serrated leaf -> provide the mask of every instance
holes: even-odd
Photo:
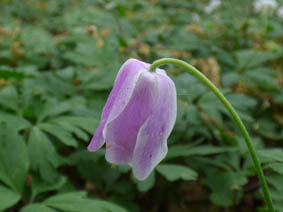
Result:
[[[47,120],[52,120],[60,115],[62,115],[59,117],[64,117],[64,114],[70,112],[71,112],[75,113],[85,109],[86,101],[84,97],[78,96],[73,96],[73,97],[65,101],[58,101],[57,99],[53,98],[49,98],[47,102],[44,104],[44,108],[42,112],[41,112],[39,116],[39,120],[40,122],[46,118],[48,117],[49,119]]]
[[[275,173],[271,173],[273,174],[270,174],[266,177],[267,181],[274,189],[272,193],[273,194],[273,198],[278,199],[279,199],[283,200],[283,189],[282,185],[283,183],[283,179],[282,175]]]
[[[31,127],[31,126],[30,122],[23,118],[22,117],[0,111],[0,122],[7,122],[11,127],[12,125],[14,130],[15,129],[17,131]]]
[[[89,135],[85,132],[79,128],[74,125],[73,125],[70,123],[62,121],[57,121],[59,120],[55,121],[54,120],[51,122],[55,123],[71,133],[73,133],[79,138],[85,141],[89,141]]]
[[[239,202],[241,198],[242,194],[242,190],[241,187],[247,183],[247,178],[244,174],[243,172],[225,172],[219,171],[215,169],[211,169],[207,170],[207,177],[202,181],[213,191],[210,195],[210,199],[214,204],[226,207],[232,206],[234,202],[234,201]]]
[[[272,69],[263,67],[261,67],[254,69],[245,71],[243,74],[243,77],[245,77],[253,81],[254,83],[254,87],[265,88],[272,88],[276,89],[276,88],[280,89],[278,84],[276,82],[274,77],[275,73]]]
[[[188,180],[196,180],[198,175],[195,171],[185,166],[180,165],[162,164],[161,164],[156,167],[156,169],[157,171],[164,176],[167,180],[171,181],[175,181],[179,179]]]
[[[275,59],[276,59],[277,56],[278,55],[271,52],[265,51],[267,52],[258,52],[253,50],[247,49],[243,49],[245,50],[240,50],[236,52],[236,56],[238,61],[239,68],[244,70],[247,69],[257,67],[270,60]]]
[[[59,166],[59,157],[57,153],[55,148],[52,143],[43,132],[42,133],[38,127],[33,127],[31,130],[29,138],[28,146],[28,150],[31,161],[31,166],[33,170],[38,170],[40,175],[42,179],[50,183],[54,183],[57,178],[58,178],[58,174],[55,169]]]
[[[74,139],[71,133],[67,131],[62,127],[54,124],[42,123],[37,126],[42,130],[45,131],[59,139],[62,142],[66,145],[68,146],[77,147],[78,145],[77,141]]]
[[[271,139],[278,140],[278,141],[283,139],[282,133],[281,136],[279,131],[278,133],[277,127],[278,127],[276,123],[271,119],[270,119],[267,117],[262,117],[262,118],[257,120],[257,124],[258,128],[256,130],[259,134],[267,138]]]
[[[234,84],[237,84],[241,79],[241,77],[240,73],[236,72],[226,72],[228,73],[223,73],[222,78],[223,85],[226,87],[228,87]]]
[[[271,163],[269,164],[265,167],[270,168],[274,171],[282,175],[283,175],[283,163]]]
[[[8,125],[0,121],[0,180],[13,189],[16,193],[22,193],[24,187],[29,166],[29,161],[26,144],[25,143],[21,136],[19,136],[15,129]]]
[[[257,102],[255,99],[249,96],[244,95],[242,94],[232,93],[227,95],[226,96],[226,97],[235,108],[239,110],[245,110],[254,108],[256,106]]]
[[[261,150],[257,151],[259,155],[264,161],[269,162],[282,162],[283,164],[283,150],[281,149],[275,149],[271,150],[272,149],[268,150]]]
[[[66,116],[62,117],[59,117],[53,120],[56,122],[66,122],[83,129],[84,130],[91,134],[93,134],[99,123],[99,120],[95,119],[95,118],[80,116]]]
[[[236,148],[232,147],[220,147],[209,145],[204,145],[196,146],[192,147],[191,145],[177,145],[169,148],[168,153],[166,157],[167,160],[170,159],[177,157],[181,157],[181,156],[185,157],[195,155],[206,155],[217,154],[227,152],[232,152],[236,150]]]
[[[214,94],[212,92],[208,92],[203,95],[202,96],[199,101],[198,104],[202,109],[206,116],[208,116],[208,118],[212,118],[213,119],[217,122],[221,124],[223,122],[222,118],[221,111],[225,110],[224,107]]]
[[[54,183],[49,183],[43,182],[39,179],[34,177],[32,179],[31,189],[32,187],[32,192],[31,199],[33,199],[38,195],[43,193],[60,189],[67,181],[66,177],[61,177]]]
[[[41,115],[40,114],[40,119],[42,120],[46,117],[54,116],[58,115],[62,113],[68,112],[72,110],[72,105],[68,102],[59,102],[55,99],[49,99],[45,105],[44,109]]]
[[[34,87],[38,89],[41,89],[41,92],[51,93],[51,96],[56,96],[61,97],[67,95],[72,95],[73,93],[74,88],[72,84],[72,83],[69,82],[60,78],[56,75],[54,73],[48,72],[47,73],[41,74],[34,83]]]

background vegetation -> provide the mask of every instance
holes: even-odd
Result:
[[[283,2],[277,0],[277,6],[255,10],[254,2],[247,0],[227,0],[214,5],[204,0],[152,0],[148,1],[104,0],[0,0],[0,211],[15,212],[98,212],[150,211],[155,212],[200,211],[264,211],[264,204],[258,180],[242,136],[224,107],[199,81],[178,67],[169,66],[165,67],[177,86],[178,100],[178,115],[176,124],[168,142],[170,152],[145,182],[140,182],[134,179],[128,166],[117,166],[111,168],[104,158],[104,149],[94,153],[87,152],[86,147],[99,122],[101,111],[119,68],[126,59],[134,57],[150,63],[159,58],[166,57],[180,58],[196,66],[221,89],[237,110],[250,132],[260,158],[278,211],[283,211],[283,97],[282,93],[283,79],[283,20],[278,9]]]

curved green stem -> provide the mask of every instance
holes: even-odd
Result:
[[[261,165],[252,142],[249,136],[248,132],[239,116],[231,104],[223,95],[213,83],[203,74],[191,65],[181,60],[169,58],[165,58],[156,61],[149,67],[149,71],[153,71],[158,67],[165,64],[172,64],[182,66],[192,74],[201,80],[218,98],[224,105],[230,113],[238,126],[244,138],[249,150],[253,160],[254,166],[257,172],[259,180],[261,184],[263,193],[269,209],[271,212],[275,212],[270,194],[265,178]]]

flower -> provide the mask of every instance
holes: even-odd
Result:
[[[198,22],[200,22],[200,18],[199,14],[195,13],[193,13],[192,16],[193,21]]]
[[[253,4],[255,12],[259,12],[265,9],[265,8],[269,10],[270,9],[272,10],[277,7],[278,4],[276,0],[255,0]]]
[[[280,7],[279,7],[277,11],[277,15],[281,18],[283,18],[283,6],[282,6]]]
[[[135,59],[129,59],[123,64],[118,73],[112,90],[103,109],[101,121],[88,147],[88,151],[95,151],[99,149],[106,143],[106,160],[111,163],[118,164],[128,164],[132,167],[135,177],[140,180],[146,179],[155,166],[164,158],[167,153],[167,139],[173,128],[176,118],[176,89],[174,83],[166,74],[164,70],[158,69],[154,72],[148,72],[149,64],[140,61]]]
[[[210,13],[217,8],[221,6],[222,3],[221,0],[210,0],[209,4],[204,8],[204,10],[206,13]]]

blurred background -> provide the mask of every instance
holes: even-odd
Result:
[[[220,89],[236,109],[249,131],[263,166],[277,211],[283,211],[283,47],[283,0],[151,0],[147,1],[105,0],[0,0],[0,211],[11,212],[141,212],[145,211],[154,212],[233,212],[266,211],[259,183],[248,150],[240,133],[232,119],[218,99],[197,80],[179,67],[171,66],[164,67],[176,84],[178,97],[178,115],[175,127],[168,141],[169,153],[146,181],[140,182],[133,177],[129,166],[123,165],[113,167],[104,160],[104,149],[94,153],[87,152],[86,147],[99,122],[102,109],[119,68],[127,58],[137,58],[150,63],[159,58],[170,57],[182,59],[197,67]]]

